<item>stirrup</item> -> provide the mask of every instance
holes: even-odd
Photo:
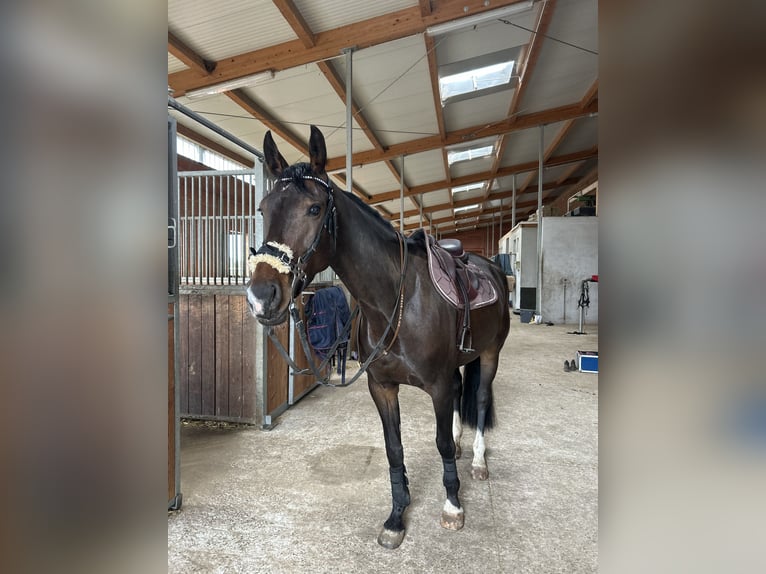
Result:
[[[460,344],[459,344],[458,348],[461,352],[470,353],[474,352],[476,350],[470,347],[470,345],[472,342],[472,337],[470,334],[470,329],[463,329],[461,336]],[[468,335],[469,346],[467,348],[465,345],[466,335]]]

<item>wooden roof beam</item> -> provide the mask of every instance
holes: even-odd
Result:
[[[548,164],[550,166],[567,164],[597,156],[598,152],[597,146],[581,151],[550,158]],[[497,177],[504,177],[536,169],[539,162],[535,160],[501,168],[497,173]],[[445,189],[449,186],[445,180],[411,187],[408,195],[423,194]],[[456,186],[483,181],[491,177],[491,172],[481,172],[452,179],[452,185]],[[368,203],[373,205],[397,199],[399,195],[399,190],[377,194],[371,197]]]
[[[291,0],[272,0],[272,2],[278,9],[298,37],[305,48],[309,49],[315,47],[315,36],[305,21],[300,12]]]
[[[571,129],[575,122],[574,118],[566,121],[562,127],[558,132],[545,151],[543,155],[543,166],[545,167],[552,154],[558,147]],[[529,174],[525,180],[519,188],[522,194],[539,173],[539,169]]]
[[[549,26],[552,19],[555,8],[556,0],[547,0],[543,5],[525,59],[524,66],[520,74],[519,83],[518,87],[514,93],[509,110],[509,116],[513,118],[518,111],[523,97],[527,89],[536,66],[545,38]]]
[[[489,125],[474,126],[447,133],[444,140],[438,135],[428,136],[393,145],[382,151],[372,150],[357,153],[353,155],[352,162],[354,166],[380,162],[385,160],[403,155],[410,155],[451,145],[468,142],[483,138],[526,129],[544,124],[557,122],[584,116],[598,111],[596,102],[585,108],[581,108],[579,103],[531,113],[511,118]],[[328,171],[342,169],[345,165],[345,156],[328,159],[327,166]]]
[[[213,74],[203,74],[194,69],[185,70],[168,75],[168,82],[178,97],[190,90],[207,86],[268,70],[279,71],[340,56],[342,49],[351,46],[361,49],[422,33],[431,25],[449,21],[516,3],[522,0],[495,0],[490,4],[482,0],[443,0],[426,15],[422,14],[422,6],[418,5],[313,35],[314,46],[306,47],[301,39],[295,40],[219,60]]]
[[[168,40],[167,44],[169,52],[195,72],[204,76],[207,76],[216,69],[216,62],[204,59],[172,33],[168,30]]]
[[[581,107],[585,108],[589,106],[598,99],[598,80],[597,78],[590,87],[584,96],[581,101]]]
[[[556,0],[550,0],[542,6],[535,28],[536,32],[532,34],[531,38],[523,58],[523,63],[520,67],[521,71],[517,87],[514,92],[508,113],[508,118],[515,118],[518,113],[520,102],[528,86],[537,62],[545,36],[544,35],[550,23],[555,7]],[[493,172],[498,169],[504,155],[508,139],[507,134],[502,134],[498,152],[492,167]],[[489,193],[494,177],[489,182],[487,193]]]
[[[449,203],[424,207],[422,213],[433,213],[458,207],[467,206],[479,202],[501,200],[512,197],[512,190],[494,194],[488,200],[483,200],[479,198],[466,199],[457,201],[452,204]],[[546,190],[550,190],[575,184],[581,181],[577,178],[567,178],[566,180],[546,183],[543,188]],[[404,213],[405,218],[413,217],[420,214],[418,210],[409,210]],[[493,212],[496,208],[492,208],[485,211],[487,213]],[[398,213],[394,215],[398,220]],[[510,206],[503,206],[505,208]]]
[[[279,122],[270,118],[270,114],[266,111],[240,89],[224,92],[224,94],[272,131],[301,152],[308,155],[308,145],[304,143],[301,139],[288,130]]]
[[[364,199],[370,195],[358,186],[358,184],[352,184],[352,189],[354,193],[363,199]],[[348,187],[345,173],[335,173],[330,177],[335,177],[341,182],[344,189]],[[379,211],[384,218],[390,219],[394,217],[387,209],[382,206],[376,206],[375,208]]]
[[[254,166],[255,159],[252,157],[248,158],[233,151],[217,142],[178,122],[177,123],[177,134],[181,135],[203,146],[224,156],[249,168]]]
[[[318,62],[318,67],[336,93],[344,103],[346,100],[346,90],[345,83],[332,65],[328,62]],[[352,115],[376,150],[382,151],[384,147],[362,113],[361,110],[352,97]],[[385,164],[400,184],[403,176],[398,172],[391,159],[386,159]]]
[[[438,80],[438,66],[435,53],[436,45],[432,37],[428,35],[424,35],[425,46],[427,55],[429,74],[435,114],[439,131],[439,135],[442,142],[446,140],[446,130]],[[448,158],[448,153],[446,147],[442,147],[442,158],[447,184],[451,186],[451,173]]]

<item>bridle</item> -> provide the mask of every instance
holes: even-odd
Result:
[[[272,242],[263,243],[256,252],[255,257],[262,255],[274,257],[293,274],[288,310],[295,324],[309,368],[304,370],[294,362],[273,331],[273,326],[267,326],[267,334],[277,349],[296,374],[301,375],[313,373],[318,383],[324,386],[339,387],[349,386],[361,376],[372,362],[387,354],[398,336],[402,320],[404,305],[404,282],[408,261],[408,252],[406,239],[397,231],[400,248],[400,276],[396,303],[383,334],[359,370],[350,381],[339,384],[329,383],[330,375],[322,375],[322,371],[326,368],[340,345],[343,338],[339,336],[318,368],[314,363],[303,322],[294,299],[307,285],[305,269],[309,260],[316,251],[321,240],[323,232],[327,231],[332,240],[334,255],[337,245],[337,212],[334,199],[334,190],[331,184],[313,175],[303,175],[295,177],[281,178],[276,182],[289,183],[299,179],[315,181],[327,190],[328,198],[323,221],[309,247],[303,255],[295,258],[290,249],[283,245]],[[352,324],[359,311],[358,303],[343,328],[343,333],[349,332]],[[381,353],[387,337],[394,323],[398,311],[398,318],[392,339]]]
[[[305,269],[309,260],[316,251],[321,240],[323,231],[327,231],[332,240],[334,253],[337,242],[337,211],[335,206],[333,188],[329,183],[317,177],[310,175],[305,175],[298,178],[279,178],[277,182],[289,183],[299,179],[315,181],[323,186],[327,192],[328,199],[322,224],[315,235],[313,240],[306,252],[298,258],[294,258],[292,252],[283,245],[271,242],[263,243],[255,253],[255,257],[262,255],[272,256],[280,262],[292,273],[293,277],[291,288],[291,302],[294,302],[294,295],[306,287],[305,282],[306,276]]]

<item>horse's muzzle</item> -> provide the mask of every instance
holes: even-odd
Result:
[[[287,309],[279,310],[282,299],[280,285],[274,281],[262,281],[264,282],[254,283],[247,288],[246,295],[247,302],[251,315],[264,325],[275,325],[284,321],[287,316]]]

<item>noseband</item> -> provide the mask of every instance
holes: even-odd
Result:
[[[261,245],[255,255],[251,255],[248,260],[251,274],[258,262],[265,262],[281,273],[292,272],[293,280],[291,287],[291,298],[306,286],[304,282],[306,277],[305,269],[309,260],[316,251],[321,240],[323,230],[327,231],[333,241],[333,251],[336,248],[337,213],[334,201],[333,189],[329,183],[315,176],[306,175],[299,178],[279,178],[277,182],[286,183],[295,182],[295,179],[311,180],[320,184],[326,189],[328,196],[324,218],[322,224],[306,252],[298,258],[294,258],[294,254],[288,246],[275,242],[268,242]]]

